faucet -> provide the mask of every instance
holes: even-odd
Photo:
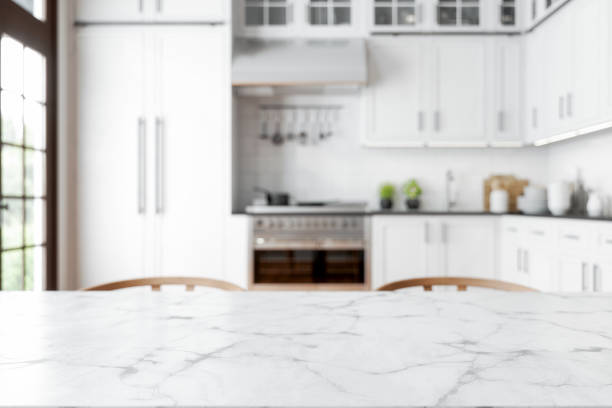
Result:
[[[453,210],[457,203],[456,194],[455,178],[453,174],[452,170],[448,169],[446,173],[446,208],[449,212]]]

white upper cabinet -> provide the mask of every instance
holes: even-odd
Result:
[[[581,127],[595,123],[601,118],[601,103],[602,91],[600,71],[603,62],[601,58],[605,36],[601,35],[605,33],[600,16],[602,11],[603,3],[598,0],[592,1],[579,1],[569,5],[571,13],[571,74],[568,93],[566,97],[568,119],[573,127]],[[607,74],[608,78],[612,73],[608,70]]]
[[[431,112],[428,107],[429,71],[427,65],[427,61],[423,56],[428,48],[420,39],[403,38],[383,38],[369,41],[368,62],[369,84],[365,91],[366,131],[364,135],[364,145],[375,146],[400,147],[423,146],[432,128]]]
[[[602,66],[604,69],[604,80],[603,111],[604,109],[603,115],[606,120],[612,120],[612,75],[608,75],[612,70],[612,2],[601,0],[603,9],[601,21],[605,45],[603,55],[604,60]]]
[[[200,21],[207,22],[224,22],[228,20],[231,3],[226,0],[155,0],[154,5],[153,17],[156,21],[173,22],[196,22]]]
[[[485,119],[487,98],[486,89],[486,78],[489,73],[486,69],[487,52],[486,39],[481,37],[435,37],[431,49],[431,67],[433,74],[433,80],[430,90],[433,100],[429,116],[433,122],[433,130],[430,137],[430,145],[473,145],[478,146],[487,144],[486,123]]]
[[[91,22],[152,22],[156,21],[163,22],[218,22],[227,20],[230,4],[224,0],[209,0],[205,1],[197,0],[76,0],[76,21],[84,23]]]
[[[437,0],[435,3],[435,20],[433,25],[437,30],[444,31],[472,31],[477,30],[485,26],[483,23],[484,11],[484,0]]]
[[[544,65],[541,60],[544,50],[543,34],[541,30],[537,30],[527,37],[523,39],[525,50],[525,57],[524,80],[523,84],[525,103],[524,102],[523,122],[525,133],[526,141],[532,143],[545,136],[545,130],[543,120],[543,104],[544,92],[545,72]]]
[[[150,0],[76,0],[76,21],[81,22],[114,22],[143,21],[150,17],[152,9]]]
[[[521,43],[515,38],[506,38],[498,37],[491,42],[493,58],[488,58],[488,62],[493,64],[493,73],[492,77],[494,92],[494,104],[487,104],[493,108],[493,112],[488,111],[488,118],[493,120],[489,122],[490,144],[496,146],[519,146],[523,144],[523,135],[521,131],[521,107],[520,103],[521,75],[521,70],[523,66],[523,61],[521,50]]]
[[[233,0],[234,7],[235,29],[238,36],[257,37],[332,37],[336,36],[343,37],[360,35],[359,30],[362,14],[363,0]]]
[[[368,25],[373,32],[388,32],[419,31],[425,29],[430,26],[430,14],[429,16],[430,9],[426,7],[426,0],[370,0],[370,13],[368,13]]]

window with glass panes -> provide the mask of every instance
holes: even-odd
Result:
[[[351,0],[309,0],[309,13],[308,18],[311,25],[331,25],[338,26],[351,24]]]
[[[381,26],[409,26],[417,24],[417,6],[415,0],[374,0],[374,25]]]
[[[290,6],[288,0],[244,0],[244,23],[247,27],[270,26],[284,26],[288,24],[291,18],[290,13]]]
[[[52,289],[56,287],[54,248],[49,249],[55,228],[54,219],[53,202],[55,183],[52,170],[53,156],[50,152],[50,141],[54,139],[53,105],[55,89],[50,82],[55,75],[54,63],[55,53],[55,0],[5,0],[0,3],[0,290],[35,290]]]
[[[476,26],[480,24],[480,7],[479,0],[438,0],[438,11],[437,18],[439,26]]]

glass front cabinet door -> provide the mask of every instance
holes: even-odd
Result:
[[[233,3],[238,4],[235,17],[240,28],[240,34],[245,35],[253,35],[258,36],[266,33],[271,34],[276,32],[281,33],[286,32],[291,26],[294,20],[292,3],[287,0],[238,0]]]
[[[425,29],[425,16],[426,0],[372,0],[370,16],[369,15],[371,31],[376,32],[390,32],[419,31]]]

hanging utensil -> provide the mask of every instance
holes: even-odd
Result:
[[[300,144],[305,145],[307,144],[308,140],[308,135],[309,137],[307,130],[308,126],[308,122],[309,116],[307,111],[303,111],[302,115],[303,117],[302,130],[299,134],[299,136]]]
[[[287,125],[287,133],[286,137],[287,141],[293,141],[295,138],[295,133],[293,132],[295,129],[297,121],[296,118],[296,110],[292,109],[290,114],[291,118]]]
[[[281,115],[278,111],[276,119],[276,129],[274,134],[272,137],[272,141],[273,145],[278,146],[282,145],[284,142],[284,138],[281,132]]]
[[[267,113],[265,109],[261,108],[260,107],[260,112],[261,132],[258,139],[263,140],[267,140],[269,137],[268,132]]]

